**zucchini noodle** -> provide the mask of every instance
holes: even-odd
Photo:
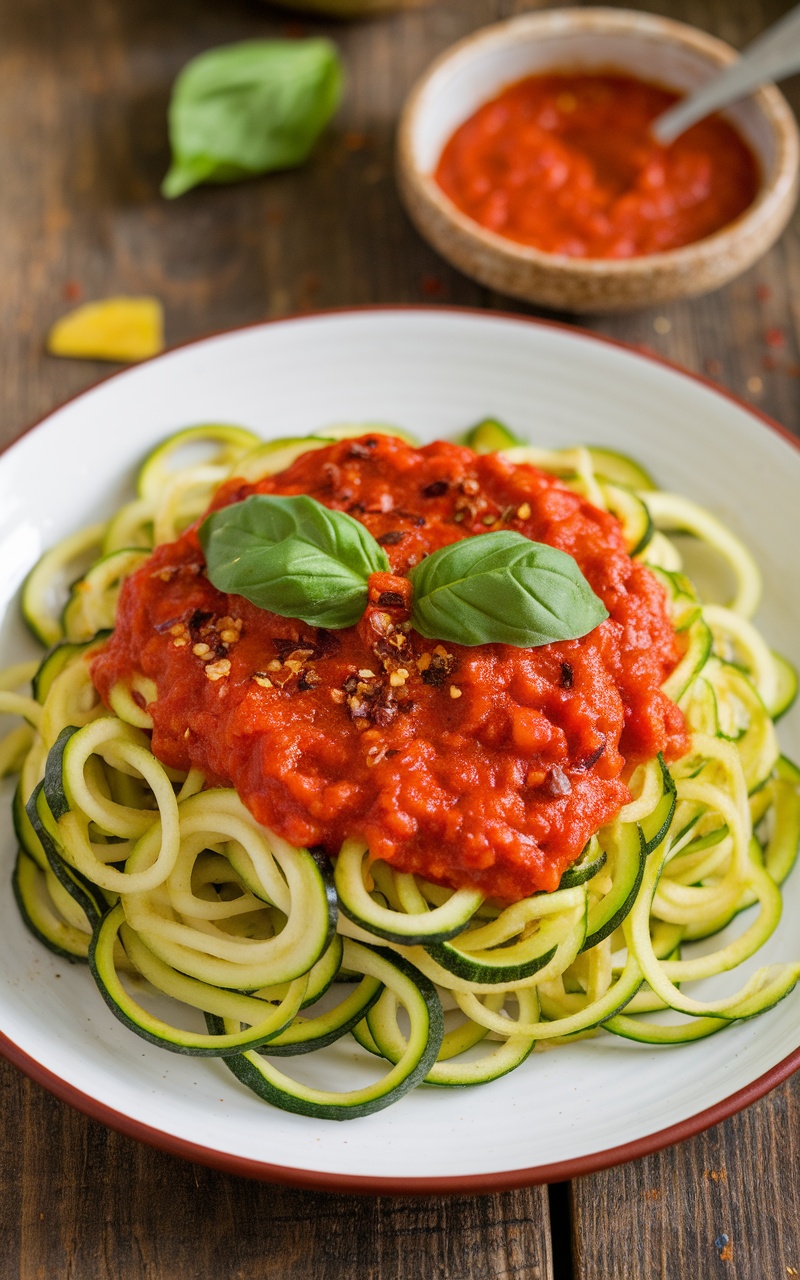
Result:
[[[347,839],[332,867],[326,856],[293,846],[258,823],[232,789],[208,789],[196,768],[185,775],[160,763],[150,748],[152,681],[114,687],[110,715],[89,678],[89,659],[113,626],[120,587],[156,544],[172,540],[205,512],[218,485],[231,474],[251,479],[283,469],[297,456],[332,439],[390,428],[336,427],[313,438],[264,443],[240,426],[211,425],[182,430],[154,451],[140,470],[136,497],[104,524],[73,534],[41,558],[23,589],[23,614],[48,654],[0,673],[0,714],[22,719],[0,742],[0,775],[19,775],[13,808],[19,847],[13,885],[25,925],[56,954],[88,962],[103,997],[118,1018],[139,1036],[175,1052],[221,1057],[241,1082],[278,1107],[324,1119],[354,1119],[390,1105],[418,1083],[448,1087],[490,1082],[520,1065],[535,1047],[606,1031],[648,1044],[690,1043],[764,1011],[786,995],[800,976],[800,963],[758,967],[730,994],[707,1001],[688,993],[687,984],[732,970],[755,955],[774,931],[781,914],[780,885],[794,865],[800,840],[800,771],[781,755],[773,723],[789,706],[798,688],[793,668],[769,648],[750,620],[759,599],[760,577],[751,554],[716,518],[685,498],[658,491],[638,464],[604,449],[529,449],[505,434],[509,460],[532,463],[619,518],[630,555],[650,566],[664,588],[683,656],[663,687],[685,715],[692,749],[668,768],[661,757],[638,766],[630,780],[631,802],[589,842],[556,891],[504,905],[474,889],[450,890],[371,859],[364,841]],[[349,1033],[382,1073],[365,1084],[360,1065],[347,1092],[309,1087],[274,1065],[279,1058],[325,1049]],[[690,533],[721,557],[736,585],[728,605],[702,603],[684,569],[670,532]],[[686,944],[718,934],[747,907],[747,927],[696,954]],[[154,993],[176,1002],[174,1021],[152,1012]],[[504,444],[504,429],[491,423],[494,448]],[[465,441],[485,453],[476,427]],[[63,584],[78,571],[63,607]]]

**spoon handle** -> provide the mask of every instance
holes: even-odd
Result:
[[[667,146],[692,125],[712,112],[745,96],[768,81],[779,79],[800,69],[800,5],[798,5],[753,41],[745,50],[740,59],[721,74],[662,114],[653,124],[652,133],[659,143]]]

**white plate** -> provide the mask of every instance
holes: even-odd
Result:
[[[0,457],[0,606],[6,616],[0,636],[2,662],[34,652],[17,617],[15,593],[41,549],[69,531],[111,512],[128,491],[135,464],[152,444],[180,426],[201,421],[241,422],[268,436],[302,433],[336,421],[394,421],[428,438],[452,435],[483,416],[495,415],[540,445],[602,443],[637,456],[663,484],[703,502],[745,537],[764,568],[765,599],[760,621],[770,641],[796,662],[800,655],[800,557],[796,556],[800,453],[787,437],[766,427],[753,411],[674,369],[583,333],[517,319],[436,309],[367,311],[297,319],[210,338],[120,374],[60,409]],[[322,1123],[269,1108],[239,1084],[219,1062],[170,1055],[134,1037],[107,1011],[86,969],[59,961],[26,934],[8,888],[0,901],[0,1049],[34,1078],[91,1115],[162,1148],[241,1173],[321,1188],[391,1192],[483,1190],[563,1178],[651,1151],[714,1123],[764,1093],[800,1065],[800,989],[765,1016],[689,1046],[658,1050],[606,1036],[534,1054],[521,1069],[486,1087],[461,1091],[419,1089],[388,1111],[348,1124]],[[787,885],[785,921],[756,962],[795,958],[800,940],[789,922],[800,914],[800,874]],[[8,884],[16,846],[5,806],[0,831],[3,883]],[[800,755],[800,718],[793,712],[780,729],[785,751]],[[340,1046],[329,1080],[347,1066],[352,1049]],[[320,1074],[319,1062],[294,1060],[298,1070]]]

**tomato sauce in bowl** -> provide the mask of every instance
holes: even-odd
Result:
[[[329,632],[261,610],[239,596],[222,594],[207,579],[196,526],[158,550],[123,586],[114,633],[91,667],[95,683],[106,703],[115,684],[141,674],[156,683],[157,695],[147,708],[154,722],[152,749],[162,761],[177,768],[200,767],[210,785],[232,785],[259,821],[297,845],[322,845],[333,855],[347,836],[363,836],[373,857],[453,887],[472,885],[508,902],[555,887],[593,833],[613,819],[630,797],[626,782],[635,764],[662,751],[669,760],[689,749],[682,713],[659,689],[680,656],[662,588],[650,572],[627,555],[619,522],[537,468],[440,441],[418,449],[389,436],[368,435],[304,453],[289,468],[254,485],[232,479],[216,494],[215,509],[255,493],[306,494],[361,521],[387,552],[391,573],[372,575],[366,612],[357,626]],[[506,527],[571,554],[610,616],[582,639],[527,649],[498,643],[467,647],[423,638],[410,628],[408,571],[426,555],[455,540]]]
[[[706,118],[665,148],[650,136],[651,122],[679,98],[677,93],[626,75],[606,73],[551,73],[532,76],[508,87],[461,124],[444,147],[435,172],[436,183],[462,212],[484,227],[515,242],[573,258],[624,259],[668,251],[701,240],[734,221],[755,201],[761,180],[757,159],[735,129],[718,115]]]

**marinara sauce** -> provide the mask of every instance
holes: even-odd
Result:
[[[547,252],[580,258],[621,259],[671,250],[704,238],[734,220],[753,203],[761,180],[755,157],[735,129],[718,115],[702,120],[665,148],[650,137],[650,124],[680,96],[663,88],[620,74],[540,74],[511,85],[460,126],[444,147],[434,178],[458,208],[492,232]]]
[[[114,683],[140,673],[155,682],[153,750],[169,766],[201,768],[209,785],[233,785],[257,819],[297,845],[322,845],[333,855],[347,836],[364,836],[374,857],[449,886],[473,885],[508,901],[553,888],[593,834],[630,799],[626,781],[635,763],[662,751],[671,759],[688,750],[683,716],[659,687],[680,656],[661,587],[649,570],[627,556],[619,523],[542,471],[443,442],[417,449],[387,436],[366,436],[305,453],[283,472],[253,486],[231,481],[217,494],[215,508],[253,493],[306,494],[361,521],[384,547],[393,573],[372,575],[366,613],[356,627],[329,632],[278,616],[216,590],[207,579],[195,527],[157,551],[123,586],[114,634],[92,665],[93,680],[106,702]],[[409,627],[410,584],[404,574],[425,555],[458,539],[507,527],[571,553],[611,616],[583,639],[527,649],[501,644],[466,647],[424,639]]]

